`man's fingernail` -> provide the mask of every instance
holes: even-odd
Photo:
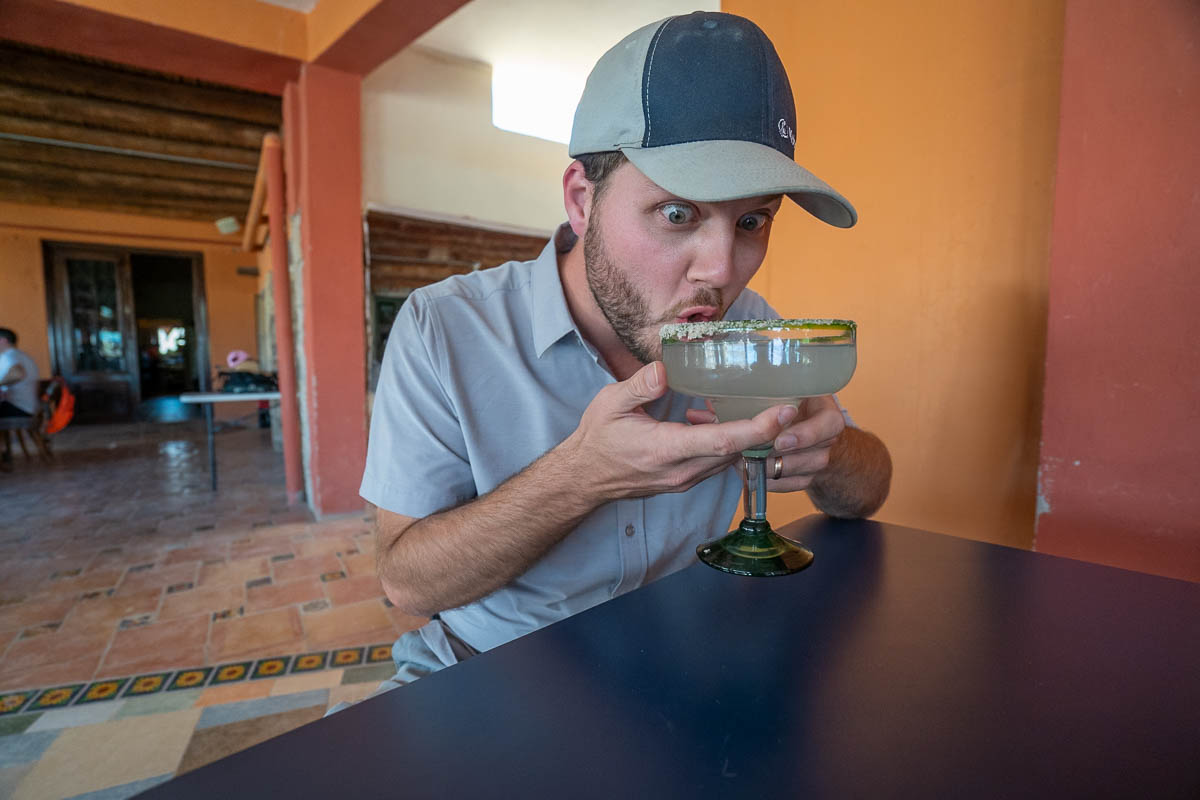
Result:
[[[657,366],[652,365],[649,370],[647,376],[647,385],[652,390],[657,390],[659,387],[659,378]]]
[[[797,444],[797,438],[791,434],[786,434],[777,438],[775,445],[775,449],[782,451],[794,448]]]
[[[787,425],[798,415],[798,408],[789,405],[784,407],[778,414],[778,420],[781,425]]]

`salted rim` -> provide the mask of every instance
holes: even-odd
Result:
[[[698,339],[712,336],[719,333],[746,331],[800,329],[798,328],[845,329],[849,332],[857,331],[855,321],[835,319],[763,319],[761,320],[718,320],[688,323],[672,323],[663,325],[660,329],[660,338],[664,341],[674,341]]]

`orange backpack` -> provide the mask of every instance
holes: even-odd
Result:
[[[60,376],[54,376],[50,381],[42,397],[43,403],[47,405],[50,410],[45,426],[44,433],[48,435],[56,433],[64,429],[74,416],[75,397],[65,380]]]

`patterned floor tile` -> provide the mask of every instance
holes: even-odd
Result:
[[[388,664],[393,662],[392,653],[393,643],[380,644],[372,645],[367,648],[367,662],[371,664],[387,662]]]
[[[160,693],[125,700],[113,719],[122,719],[130,717],[173,712],[187,709],[192,707],[205,690],[201,689],[195,689],[168,693]]]
[[[201,713],[198,708],[156,715],[126,718],[101,724],[64,730],[50,745],[14,793],[14,800],[29,798],[70,797],[85,792],[117,786],[174,772],[186,747]],[[18,738],[40,735],[27,733]]]
[[[28,704],[38,693],[34,690],[21,691],[6,693],[0,696],[0,718],[17,713],[24,709]]]
[[[271,697],[206,708],[195,728],[199,730],[286,711],[318,705],[326,706],[329,695],[329,689],[322,689],[276,697]]]
[[[26,707],[30,710],[45,710],[66,707],[80,694],[85,685],[82,683],[45,689]]]
[[[244,661],[242,662],[224,664],[217,667],[214,672],[210,685],[215,686],[223,684],[242,681],[248,678],[253,665],[253,661]]]
[[[292,660],[291,657],[277,657],[273,658],[264,658],[256,662],[251,672],[250,679],[255,680],[267,678],[274,678],[286,674],[289,666]]]
[[[346,703],[353,704],[359,702],[374,693],[378,688],[378,684],[369,682],[359,682],[335,687],[330,690],[329,701],[329,707],[333,707],[340,703]]]
[[[212,727],[195,732],[179,765],[180,774],[200,767],[292,730],[322,717],[326,707],[324,700],[321,703]]]
[[[395,666],[391,663],[358,667],[345,670],[341,680],[342,684],[348,684],[366,682],[378,683],[393,676],[396,671]]]
[[[327,689],[342,684],[342,669],[330,669],[306,674],[294,674],[276,680],[270,692],[270,696],[278,696],[309,691],[319,689]]]
[[[11,798],[18,784],[33,767],[32,763],[22,765],[0,768],[0,798]]]
[[[291,674],[325,669],[329,663],[329,651],[320,651],[318,652],[308,653],[297,655],[289,671]]]
[[[261,681],[246,681],[217,686],[211,686],[205,690],[195,702],[194,707],[206,707],[220,705],[266,697],[271,694],[275,681],[265,680]]]
[[[130,682],[129,678],[103,680],[94,682],[84,689],[80,696],[75,702],[76,706],[116,699]]]
[[[167,781],[173,776],[169,773],[108,788],[82,793],[66,800],[125,800]]]
[[[41,713],[29,713],[0,718],[0,736],[12,735],[22,733],[41,717]],[[0,797],[4,796],[0,793]]]
[[[276,583],[284,582],[309,577],[317,577],[324,573],[335,572],[342,570],[340,562],[332,552],[321,555],[299,558],[273,563],[271,567],[274,579]]]
[[[57,730],[32,733],[24,733],[15,735],[0,737],[0,768],[15,766],[38,761],[54,741],[58,738],[62,731]]]
[[[205,667],[207,668],[186,669],[178,671],[167,687],[166,691],[177,691],[186,689],[199,688],[205,686],[213,672],[214,667]]]
[[[95,703],[83,706],[76,706],[69,708],[47,711],[29,728],[29,732],[60,729],[100,723],[110,721],[120,709],[122,701],[117,702]]]
[[[76,695],[66,702],[104,705],[112,695],[128,695],[132,676],[166,672],[168,682],[179,668],[206,667],[286,653],[360,647],[386,638],[373,610],[363,604],[360,614],[332,618],[310,643],[303,626],[295,636],[236,654],[226,646],[209,648],[207,635],[180,646],[156,641],[202,617],[209,627],[214,610],[243,608],[243,620],[273,610],[298,614],[301,604],[325,599],[324,587],[338,584],[336,606],[372,568],[372,514],[356,513],[315,523],[306,509],[287,507],[280,459],[263,431],[233,428],[222,431],[222,490],[214,495],[208,490],[203,425],[193,423],[72,426],[56,438],[56,463],[51,469],[34,463],[4,481],[17,502],[5,506],[24,530],[20,536],[1,536],[0,615],[0,719],[32,712],[8,709],[11,691],[83,684],[88,697]],[[322,584],[320,574],[345,572],[348,577]],[[129,681],[115,692],[109,678]],[[244,635],[245,646],[262,642]]]
[[[276,652],[295,652],[300,648],[295,646],[303,637],[304,633],[299,614],[295,608],[290,607],[255,614],[214,624],[209,645],[209,651],[212,657],[224,660],[233,660],[247,653],[264,648],[276,648]]]
[[[158,672],[160,673],[147,674],[136,676],[131,679],[124,694],[126,698],[141,697],[148,695],[155,694],[164,690],[172,677],[173,673],[169,672]]]

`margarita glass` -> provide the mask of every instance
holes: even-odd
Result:
[[[775,405],[798,405],[803,398],[834,394],[848,383],[856,368],[856,323],[842,320],[802,320],[792,319],[697,322],[665,325],[661,330],[662,356],[671,389],[709,400],[720,422],[748,419]],[[766,460],[772,449],[771,442],[743,451],[744,507],[745,517],[738,528],[719,539],[697,547],[698,558],[716,569],[747,576],[774,576],[798,572],[814,560],[811,551],[774,533],[766,518]]]

